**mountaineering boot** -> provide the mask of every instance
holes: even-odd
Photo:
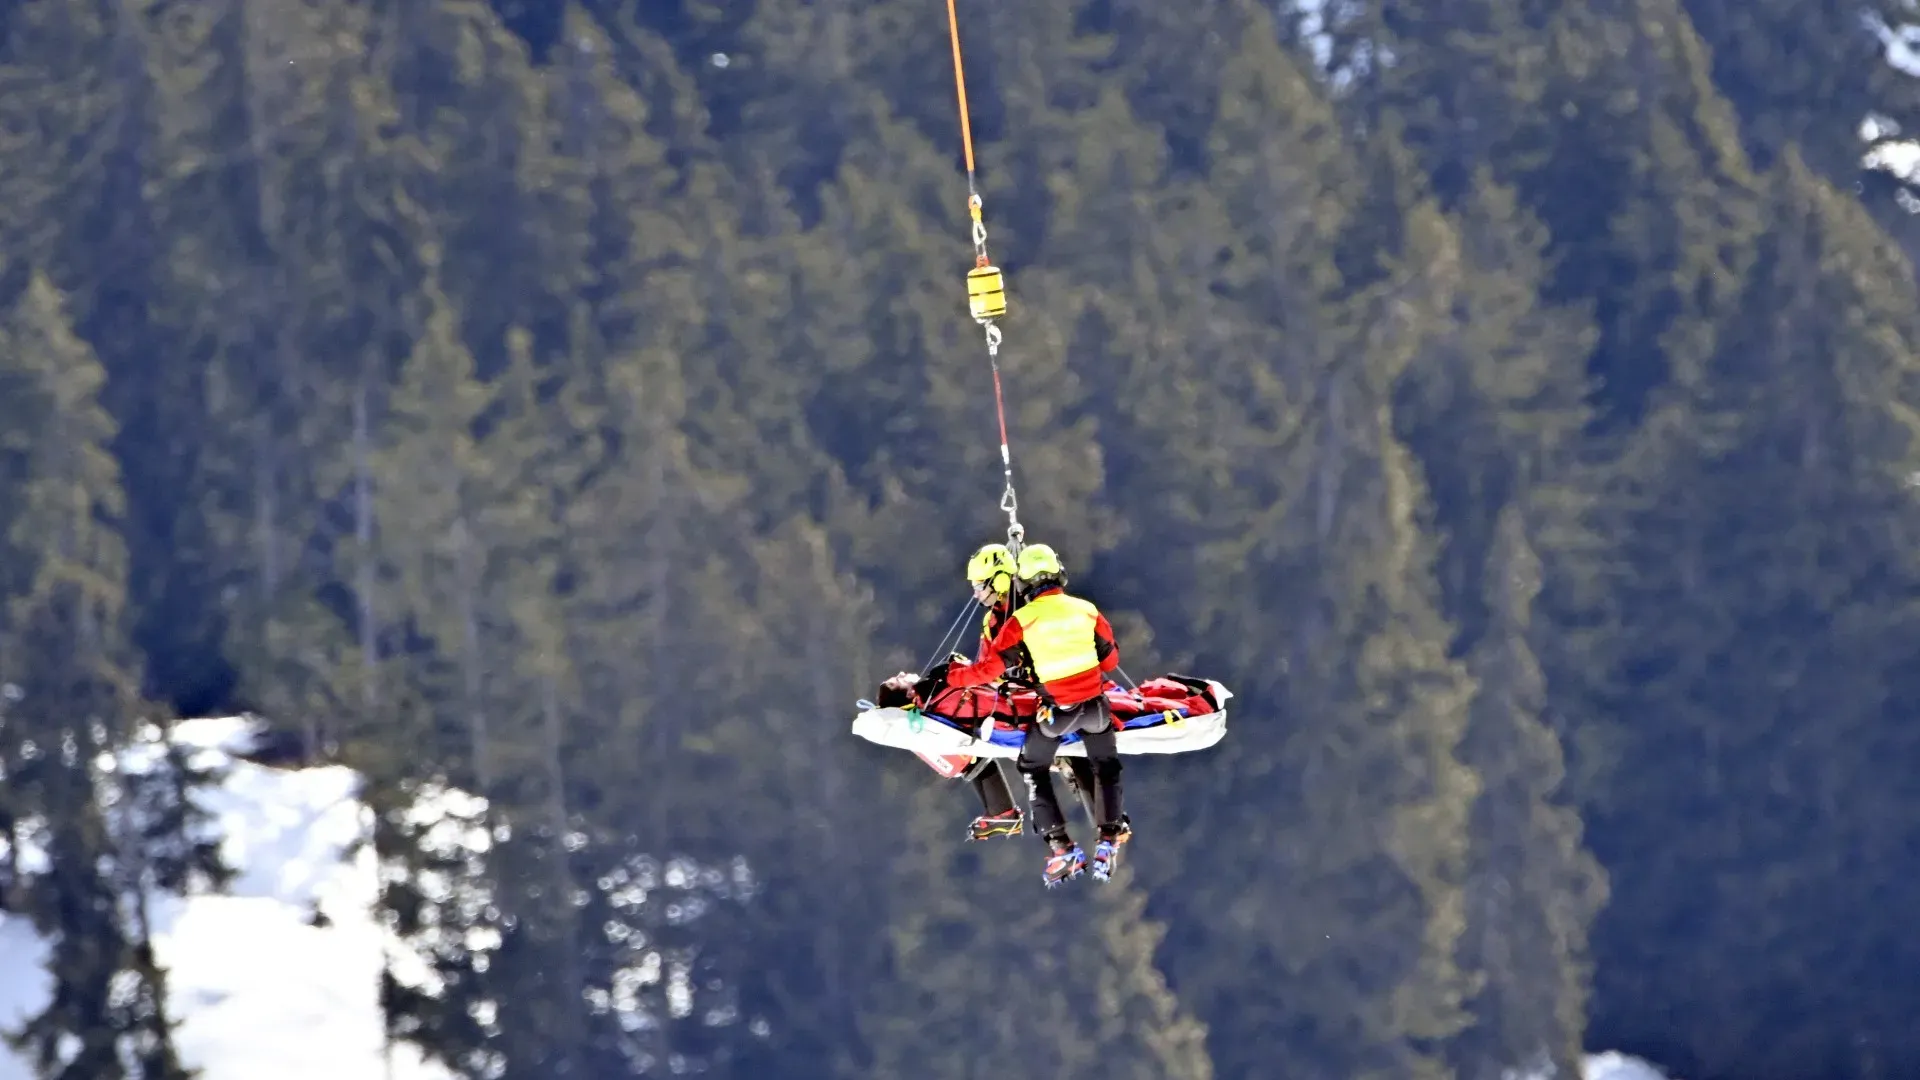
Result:
[[[1079,876],[1085,870],[1086,858],[1084,851],[1063,832],[1048,838],[1050,852],[1043,878],[1046,887],[1053,888],[1063,881]]]
[[[1023,816],[1021,810],[1016,807],[997,814],[978,816],[970,823],[968,841],[980,841],[999,836],[1014,836],[1021,832],[1023,825]]]
[[[1109,880],[1119,860],[1121,852],[1130,839],[1131,833],[1130,824],[1124,815],[1119,825],[1102,827],[1092,860],[1092,872],[1095,879],[1104,882]]]

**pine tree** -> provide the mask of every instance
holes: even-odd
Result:
[[[1657,1026],[1655,981],[1683,967],[1716,988],[1675,1068],[1737,1067],[1762,1032],[1779,1067],[1864,1077],[1913,1046],[1883,1000],[1847,1005],[1844,1026],[1811,1020],[1813,1003],[1869,982],[1890,958],[1872,912],[1906,887],[1896,879],[1855,877],[1850,852],[1886,850],[1882,823],[1903,815],[1896,762],[1907,741],[1886,723],[1888,703],[1908,683],[1903,582],[1913,574],[1914,328],[1910,266],[1856,203],[1817,180],[1790,150],[1770,178],[1769,226],[1740,309],[1706,378],[1667,400],[1636,444],[1625,476],[1635,501],[1622,507],[1626,565],[1615,586],[1619,627],[1610,661],[1618,725],[1610,734],[1615,764],[1589,810],[1596,850],[1611,869],[1614,898],[1597,924],[1597,1024]],[[1701,918],[1705,880],[1716,915],[1699,930],[1648,948],[1658,929]],[[1785,1001],[1806,1024],[1769,1017],[1759,1003]]]
[[[554,92],[557,79],[534,70],[525,45],[508,31],[484,0],[456,0],[431,6],[391,4],[387,17],[396,42],[392,73],[396,109],[430,161],[419,198],[433,213],[433,231],[445,248],[439,271],[461,314],[462,335],[488,376],[505,366],[508,328],[530,332],[541,355],[563,344],[573,296],[585,287],[586,255],[597,234],[590,219],[586,175],[592,164],[579,146],[554,134],[581,126],[584,118],[569,117]]]
[[[54,982],[53,1000],[10,1040],[50,1079],[183,1080],[187,1075],[172,1052],[163,972],[152,960],[147,928],[125,914],[129,900],[144,911],[149,883],[139,875],[114,873],[115,864],[144,859],[136,838],[109,826],[98,762],[128,744],[140,702],[126,631],[127,556],[117,523],[125,508],[120,472],[109,448],[116,429],[98,399],[105,375],[96,356],[71,331],[62,296],[43,274],[35,272],[0,327],[0,376],[10,411],[0,448],[1,540],[7,569],[0,583],[0,684],[10,688],[0,720],[0,767],[27,804],[15,812],[35,822],[49,870],[28,881],[23,906],[53,943],[48,966]]]
[[[1413,296],[1429,267],[1358,257],[1388,234],[1350,212],[1366,191],[1361,160],[1334,123],[1334,113],[1298,65],[1284,55],[1267,22],[1221,74],[1222,96],[1210,143],[1210,185],[1218,194],[1232,240],[1210,286],[1232,300],[1239,321],[1234,364],[1215,373],[1213,439],[1230,448],[1231,492],[1217,495],[1199,568],[1205,603],[1194,612],[1212,664],[1239,675],[1236,705],[1287,725],[1284,738],[1247,742],[1217,762],[1205,833],[1170,812],[1163,844],[1181,848],[1186,878],[1168,966],[1208,1027],[1217,1071],[1239,1076],[1283,1055],[1333,1075],[1440,1076],[1445,1064],[1429,1047],[1464,1027],[1467,981],[1452,960],[1463,921],[1464,825],[1475,782],[1452,755],[1465,723],[1471,684],[1446,652],[1451,631],[1437,607],[1429,542],[1419,531],[1427,497],[1410,457],[1391,432],[1390,394],[1427,331]],[[1179,962],[1218,948],[1243,958],[1234,972]],[[1288,916],[1259,920],[1232,897],[1260,896]],[[1407,232],[1433,231],[1432,212],[1402,207]],[[1240,844],[1254,836],[1269,858],[1239,859]],[[1152,842],[1145,815],[1135,815],[1136,847]]]
[[[352,166],[378,154],[356,100],[376,114],[384,100],[355,69],[371,28],[365,8],[315,8],[307,4],[214,4],[172,14],[154,43],[162,102],[161,139],[168,175],[154,186],[167,240],[167,285],[154,304],[190,355],[203,358],[205,446],[194,464],[192,525],[208,532],[208,574],[223,599],[224,651],[236,674],[236,694],[286,728],[298,730],[315,758],[340,751],[340,719],[363,706],[364,681],[340,675],[366,659],[360,629],[317,598],[331,576],[313,553],[336,545],[324,456],[352,426],[353,397],[342,393],[330,369],[353,332],[339,329],[353,306],[340,292],[349,282],[374,280],[366,265],[347,271],[332,264],[333,252],[370,238],[328,203],[368,174]]]
[[[1244,34],[1271,28],[1289,39],[1296,31],[1287,12],[1269,9],[1274,23],[1252,23],[1264,5],[1248,0],[1201,0],[1176,8],[1139,0],[1119,0],[1100,9],[1108,21],[1100,24],[1112,33],[1119,80],[1134,111],[1161,134],[1172,170],[1185,178],[1204,175],[1207,164],[1207,138],[1221,102],[1218,83],[1210,75],[1224,68]]]
[[[1451,208],[1470,193],[1482,168],[1497,182],[1514,186],[1522,203],[1549,231],[1551,273],[1541,295],[1552,304],[1590,305],[1599,334],[1589,366],[1598,382],[1597,419],[1613,426],[1637,422],[1649,392],[1705,362],[1713,348],[1712,335],[1736,294],[1755,226],[1755,184],[1741,145],[1736,117],[1712,85],[1705,49],[1675,0],[1540,6],[1503,0],[1457,0],[1447,8],[1374,0],[1345,15],[1340,65],[1354,71],[1353,108],[1370,128],[1396,116],[1443,204]],[[1363,59],[1382,47],[1410,62],[1367,67]]]
[[[572,888],[564,879],[563,840],[572,830],[564,804],[564,777],[556,776],[565,662],[555,653],[550,605],[552,540],[539,489],[519,483],[524,444],[511,424],[529,373],[518,365],[489,386],[477,380],[475,360],[460,340],[457,309],[430,283],[413,352],[394,393],[372,469],[381,480],[374,511],[381,522],[379,573],[400,585],[393,616],[420,638],[396,669],[414,680],[439,772],[484,799],[486,827],[498,837],[479,857],[489,884],[487,905],[431,907],[407,885],[396,891],[408,932],[431,956],[449,987],[444,996],[491,1017],[483,1026],[451,1021],[433,998],[394,990],[389,1022],[446,1060],[496,1060],[510,1077],[561,1067],[583,1051],[577,1020],[584,1007],[579,976],[568,974],[575,957]],[[413,874],[432,874],[440,857],[414,836],[391,834],[389,852]],[[449,923],[499,939],[486,956],[434,944],[430,934]],[[386,739],[357,753],[389,785],[410,769],[377,759]],[[529,1035],[571,1030],[559,1050]]]
[[[1038,878],[1043,849],[1032,836],[963,848],[952,801],[973,797],[915,763],[893,773],[888,794],[904,794],[912,817],[890,875],[896,891],[925,892],[924,899],[896,906],[886,934],[890,992],[874,1000],[861,1017],[861,1030],[873,1060],[861,1075],[880,1077],[912,1072],[947,1078],[987,1078],[1013,1069],[1063,1077],[1159,1077],[1200,1080],[1215,1076],[1205,1043],[1206,1028],[1168,987],[1153,958],[1164,928],[1144,912],[1147,898],[1124,868],[1108,886],[1075,880],[1062,890],[1100,889],[1097,896],[1045,893]],[[957,1051],[929,1056],[928,1047],[954,1047]]]
[[[711,567],[691,600],[728,630],[718,642],[696,642],[717,660],[713,687],[678,720],[687,780],[714,786],[703,796],[681,788],[681,806],[695,815],[678,845],[695,854],[716,849],[738,858],[762,885],[754,904],[740,914],[729,937],[707,936],[699,948],[737,991],[741,1018],[765,1017],[771,1025],[765,1040],[733,1039],[743,1075],[789,1067],[828,1074],[845,1068],[861,1016],[880,987],[868,982],[884,947],[874,928],[884,925],[888,905],[912,899],[848,889],[848,883],[881,879],[898,848],[897,802],[886,797],[877,760],[850,751],[843,718],[863,693],[874,654],[875,594],[839,565],[832,536],[812,521],[797,519],[746,539],[744,558]],[[786,970],[766,971],[756,958],[775,954],[801,958]],[[769,754],[768,732],[780,733],[778,750]]]
[[[1498,166],[1502,180],[1541,168],[1555,148],[1552,131],[1567,118],[1552,111],[1555,16],[1572,19],[1574,8],[1531,0],[1443,0],[1437,3],[1412,3],[1405,0],[1369,0],[1329,11],[1326,16],[1330,70],[1345,82],[1344,98],[1372,124],[1389,114],[1396,117],[1409,147],[1421,161],[1435,194],[1450,208],[1468,195],[1480,170]],[[1390,63],[1377,62],[1383,53],[1394,58]]]
[[[1462,648],[1470,648],[1490,615],[1481,578],[1491,563],[1497,521],[1506,508],[1523,502],[1558,549],[1571,550],[1583,534],[1582,510],[1591,503],[1579,460],[1588,412],[1584,361],[1596,337],[1580,306],[1548,304],[1539,296],[1546,278],[1546,233],[1485,168],[1479,171],[1445,242],[1458,248],[1438,264],[1447,270],[1433,282],[1449,296],[1396,396],[1396,428],[1417,453],[1433,493],[1437,526],[1444,538],[1438,570],[1450,617],[1460,626]]]
[[[1581,258],[1561,260],[1548,296],[1559,300],[1592,300],[1601,336],[1591,366],[1602,382],[1600,420],[1637,417],[1648,393],[1667,379],[1685,382],[1712,355],[1716,330],[1735,305],[1758,222],[1756,183],[1740,146],[1735,117],[1711,85],[1702,44],[1674,0],[1636,0],[1627,16],[1572,12],[1554,32],[1561,73],[1573,83],[1554,95],[1578,117],[1557,144],[1574,148],[1598,126],[1612,130],[1603,96],[1627,93],[1630,81],[1652,83],[1632,90],[1632,138],[1608,140],[1613,153],[1585,161],[1578,153],[1558,155],[1527,182],[1549,198],[1575,175],[1618,168],[1623,180],[1607,194],[1608,210],[1545,199],[1537,204],[1557,244],[1588,249]],[[1625,43],[1616,52],[1597,48],[1596,42],[1609,39]]]
[[[1478,686],[1459,756],[1483,784],[1469,823],[1469,871],[1461,962],[1480,982],[1472,1004],[1474,1024],[1456,1039],[1451,1056],[1462,1080],[1497,1080],[1522,1067],[1578,1076],[1583,1051],[1590,969],[1585,946],[1589,926],[1605,898],[1605,875],[1582,845],[1579,815],[1561,801],[1562,753],[1554,732],[1541,719],[1547,706],[1546,684],[1529,646],[1531,607],[1540,585],[1540,565],[1528,542],[1524,512],[1510,504],[1499,518],[1484,578],[1489,629],[1467,662]]]
[[[1732,3],[1722,0],[1685,0],[1687,15],[1712,57],[1714,83],[1740,116],[1741,137],[1757,166],[1770,167],[1791,147],[1821,175],[1837,185],[1854,183],[1874,142],[1891,136],[1891,131],[1871,141],[1861,137],[1862,122],[1877,114],[1897,127],[1911,124],[1916,118],[1899,69],[1889,61],[1887,44],[1878,36],[1882,25],[1898,27],[1910,14],[1897,3],[1877,0],[1850,9],[1792,4]]]
[[[447,719],[434,725],[445,737],[428,741],[453,776],[483,798],[494,795],[497,772],[492,745],[498,718],[490,715],[489,675],[512,657],[489,632],[504,616],[490,568],[512,550],[501,529],[531,493],[518,492],[502,479],[503,467],[492,445],[484,452],[476,433],[493,401],[458,333],[458,317],[448,297],[429,286],[423,325],[395,391],[374,464],[381,481],[375,497],[375,515],[388,525],[382,530],[383,569],[397,585],[396,617],[427,639],[453,670],[452,686],[434,702],[445,701]]]
[[[366,440],[338,440],[340,433],[372,428],[354,423],[356,405],[369,406],[370,374],[349,391],[334,381],[341,355],[370,356],[354,343],[378,338],[373,353],[389,352],[407,288],[394,285],[380,252],[407,253],[392,200],[377,189],[395,170],[393,144],[369,137],[385,103],[369,77],[355,71],[369,26],[364,9],[216,3],[173,14],[151,39],[158,106],[156,154],[161,175],[151,188],[166,257],[151,307],[188,361],[165,366],[194,374],[172,401],[192,401],[194,411],[172,421],[203,436],[180,482],[193,497],[176,500],[176,531],[198,538],[189,558],[220,600],[224,651],[238,679],[234,692],[301,734],[316,756],[339,748],[339,717],[364,707],[369,681],[340,674],[350,666],[367,667],[369,628],[365,606],[344,623],[320,593],[334,582],[318,553],[337,546],[331,452],[341,442],[364,459]],[[343,290],[385,277],[389,302],[362,305]],[[364,533],[371,521],[361,514],[348,528]]]

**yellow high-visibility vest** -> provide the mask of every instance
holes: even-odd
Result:
[[[1095,630],[1099,613],[1095,605],[1064,593],[1053,593],[1039,597],[1017,609],[1012,616],[1022,625],[1022,639],[1032,660],[1035,678],[1043,684],[1080,674],[1099,666]]]

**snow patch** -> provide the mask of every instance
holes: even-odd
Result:
[[[378,997],[382,965],[400,958],[371,914],[379,886],[373,852],[357,843],[372,830],[371,811],[358,801],[359,776],[342,766],[289,772],[231,760],[225,783],[208,793],[202,804],[217,815],[227,863],[239,870],[226,895],[195,897],[169,905],[156,944],[157,957],[169,972],[171,997],[184,1020],[176,1037],[184,1061],[207,1068],[206,1080],[272,1077],[294,1080],[387,1075]],[[424,1066],[416,1049],[395,1046],[394,1080],[424,1080],[449,1075],[441,1068]],[[224,749],[236,745],[239,735],[231,726],[207,725],[178,733],[178,741]]]
[[[225,894],[162,899],[154,904],[156,958],[168,970],[170,1011],[179,1024],[177,1045],[185,1065],[204,1069],[202,1080],[337,1080],[342,1077],[445,1080],[452,1074],[403,1042],[386,1047],[378,1001],[382,964],[392,962],[401,981],[422,977],[373,917],[379,886],[374,853],[358,842],[371,831],[370,810],[357,800],[359,776],[340,766],[291,771],[258,766],[229,756],[246,745],[257,727],[246,717],[183,721],[174,728],[173,741],[194,750],[195,766],[220,765],[228,772],[223,782],[202,792],[202,805],[216,816],[225,860],[238,871]],[[0,1030],[11,1030],[45,1003],[52,988],[44,967],[46,947],[24,918],[0,916]],[[160,757],[157,744],[130,749],[116,764],[125,772],[143,771]],[[0,1080],[34,1080],[24,1060],[0,1045]]]
[[[13,1031],[49,999],[53,988],[51,979],[44,970],[47,950],[44,942],[26,918],[0,913],[0,1031]],[[0,1080],[34,1080],[25,1063],[0,1044]]]
[[[1614,1051],[1607,1052],[1590,1055],[1585,1060],[1583,1070],[1583,1080],[1673,1080],[1642,1059]]]

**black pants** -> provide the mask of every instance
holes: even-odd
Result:
[[[970,780],[981,801],[985,815],[996,816],[1014,809],[1013,799],[998,759],[988,758],[977,762],[978,768]]]
[[[1066,823],[1053,787],[1050,771],[1062,737],[1078,730],[1092,766],[1095,818],[1102,830],[1120,825],[1123,811],[1121,783],[1122,764],[1117,751],[1116,733],[1104,693],[1070,708],[1056,708],[1050,723],[1035,722],[1029,726],[1016,764],[1027,785],[1034,829],[1050,840],[1064,834]]]
[[[1056,766],[1063,762],[1069,771],[1068,785],[1079,798],[1089,822],[1097,822],[1099,817],[1096,802],[1096,782],[1093,762],[1086,757],[1071,756],[1056,759]]]
[[[977,763],[970,782],[981,802],[984,815],[997,816],[1016,808],[1000,759],[983,759]],[[1070,784],[1080,797],[1089,821],[1099,820],[1095,800],[1096,784],[1093,762],[1086,758],[1075,756],[1062,759],[1071,773]]]

